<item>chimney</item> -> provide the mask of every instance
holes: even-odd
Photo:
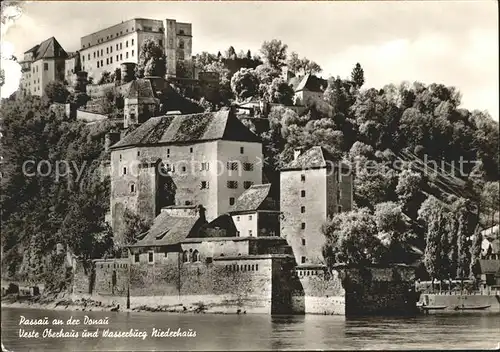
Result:
[[[298,147],[299,148],[295,148],[294,151],[294,160],[297,160],[299,156],[300,156],[302,152],[302,148]]]
[[[205,213],[206,209],[201,205],[198,205],[198,213],[199,217],[202,221],[206,221]]]

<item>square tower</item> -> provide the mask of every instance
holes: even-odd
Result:
[[[177,66],[180,64],[190,64],[192,53],[192,25],[189,23],[182,23],[172,19],[167,19],[164,21],[165,35],[165,50],[167,70],[167,76],[176,76],[177,72]]]
[[[342,164],[321,147],[314,147],[302,154],[296,150],[294,160],[282,169],[280,175],[280,209],[282,213],[281,226],[281,234],[292,248],[297,264],[317,264],[324,263],[322,248],[325,242],[325,238],[321,230],[322,225],[326,222],[328,218],[339,212],[352,210],[352,177],[348,167]]]

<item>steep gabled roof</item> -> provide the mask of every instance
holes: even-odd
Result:
[[[23,53],[26,54],[31,52],[36,53],[36,52],[40,46],[39,44],[36,45],[30,49]]]
[[[336,165],[340,165],[339,160],[335,158],[327,151],[323,147],[315,146],[298,156],[298,158],[292,161],[282,168],[282,170],[307,169],[325,167],[329,164]]]
[[[311,74],[306,74],[294,89],[296,93],[297,92],[302,90],[306,90],[316,92],[322,92],[326,89],[328,82],[325,80],[317,77]]]
[[[67,54],[62,47],[54,37],[52,37],[40,43],[40,44],[36,50],[36,55],[34,60],[46,59],[51,58],[66,58]]]
[[[166,212],[161,212],[155,219],[153,225],[142,239],[132,246],[133,247],[161,246],[178,244],[186,238],[189,237],[196,237],[197,232],[200,227],[205,222],[197,216],[189,216],[183,217],[173,216]]]
[[[153,88],[150,81],[146,79],[136,79],[132,81],[123,85],[120,89],[125,99],[126,98],[134,98],[138,99],[140,103],[159,103],[156,98],[154,94]]]
[[[263,210],[266,204],[266,199],[270,196],[271,184],[263,184],[259,185],[253,185],[247,190],[237,199],[235,203],[228,211],[228,213],[246,212],[249,211]],[[274,210],[276,209],[264,209],[266,210]]]
[[[228,110],[187,115],[169,115],[151,118],[144,123],[120,141],[110,148],[113,149],[146,145],[163,144],[175,144],[216,140],[220,139],[237,141],[260,142],[259,138],[246,127]]]

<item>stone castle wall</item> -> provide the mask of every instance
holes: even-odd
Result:
[[[181,263],[179,253],[170,252],[162,259],[156,252],[154,262],[131,263],[130,259],[98,260],[94,263],[94,281],[82,270],[75,270],[74,293],[87,293],[93,281],[92,296],[125,301],[129,288],[131,308],[136,308],[144,305],[155,308],[159,306],[194,305],[205,306],[208,312],[229,312],[235,313],[239,310],[257,313],[312,314],[329,314],[352,316],[386,314],[409,314],[415,311],[415,294],[413,288],[413,269],[409,267],[376,268],[362,269],[342,267],[334,269],[330,275],[322,268],[299,268],[293,271],[294,261],[288,256],[248,256],[218,257],[211,261],[200,260],[196,262]]]

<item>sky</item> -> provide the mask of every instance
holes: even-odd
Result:
[[[404,81],[443,84],[457,87],[462,94],[462,107],[469,109],[487,110],[493,118],[498,121],[499,111],[499,66],[498,3],[494,0],[456,1],[425,1],[393,2],[375,1],[315,2],[311,1],[277,2],[224,1],[212,2],[150,2],[140,1],[118,2],[79,1],[67,2],[31,2],[23,4],[23,11],[11,26],[2,26],[2,57],[13,54],[21,58],[24,51],[53,35],[67,52],[79,50],[80,37],[134,17],[161,19],[170,18],[193,24],[193,54],[204,51],[216,53],[232,46],[238,51],[249,49],[256,54],[264,40],[279,39],[288,45],[289,49],[318,63],[323,68],[322,77],[334,76],[347,77],[358,61],[364,69],[366,82],[364,87],[380,88],[389,83],[399,84]],[[13,66],[3,58],[2,66],[6,71],[6,82],[14,80],[20,75]],[[2,90],[2,96],[11,94]]]

